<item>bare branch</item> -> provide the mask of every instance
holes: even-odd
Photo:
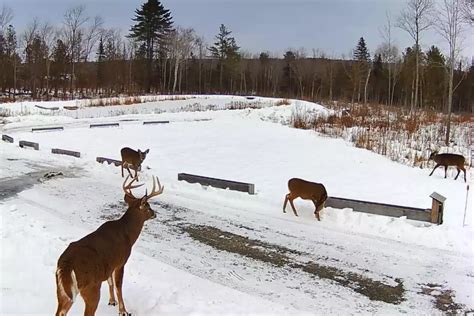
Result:
[[[4,30],[11,21],[13,18],[13,10],[5,5],[3,5],[0,11],[0,30]]]

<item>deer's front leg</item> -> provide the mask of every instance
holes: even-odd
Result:
[[[113,273],[112,276],[108,278],[107,283],[108,281],[109,288],[109,292],[110,298],[109,296],[109,301],[108,305],[114,306],[117,305],[117,302],[115,298],[114,291],[114,286]]]
[[[122,267],[114,271],[113,275],[114,279],[114,283],[115,289],[117,295],[119,307],[119,315],[122,316],[130,316],[131,314],[127,312],[124,303],[122,293],[122,287],[124,271],[124,266],[122,266]]]

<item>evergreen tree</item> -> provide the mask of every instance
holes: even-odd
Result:
[[[386,74],[385,76],[385,71],[383,65],[381,54],[375,54],[374,57],[372,74],[371,81],[373,81],[373,87],[376,100],[378,104],[383,98],[382,94],[384,89],[382,89],[386,86],[385,82]]]
[[[55,44],[53,51],[52,76],[53,80],[53,84],[55,87],[55,95],[57,94],[57,90],[62,84],[62,88],[65,89],[68,78],[66,72],[67,74],[67,66],[70,61],[68,53],[68,48],[64,42],[60,39],[58,39]]]
[[[97,53],[97,83],[98,87],[102,87],[103,85],[105,72],[104,74],[104,65],[105,55],[103,39],[101,36],[100,38]]]
[[[363,37],[362,36],[359,40],[359,41],[354,52],[354,58],[359,61],[364,61],[366,62],[370,60],[370,54],[368,51],[365,41]]]
[[[367,87],[371,72],[371,67],[370,54],[368,51],[365,41],[363,37],[361,37],[358,42],[356,48],[353,53],[353,56],[356,61],[353,71],[354,71],[353,80],[354,87],[354,91],[357,90],[357,101],[360,101],[362,84],[365,80],[364,91],[364,103],[367,103]]]
[[[285,52],[284,57],[285,67],[284,65],[283,71],[282,90],[286,90],[287,91],[287,95],[290,96],[294,94],[295,93],[294,88],[294,79],[295,77],[293,73],[293,63],[294,63],[296,59],[296,55],[293,51],[289,50],[290,51]]]
[[[426,64],[425,71],[423,75],[424,79],[423,89],[424,93],[423,99],[423,103],[433,109],[442,110],[444,103],[444,95],[446,90],[445,73],[445,58],[437,46],[431,46],[431,47],[426,54]]]
[[[219,81],[221,91],[223,87],[223,79],[224,67],[226,66],[231,69],[236,63],[239,60],[240,56],[238,52],[239,48],[236,43],[235,38],[230,35],[232,32],[226,28],[225,24],[221,24],[220,26],[218,35],[216,37],[216,41],[213,46],[209,48],[210,51],[213,57],[217,58],[219,61],[220,74]]]
[[[130,31],[129,37],[134,39],[141,44],[144,44],[146,54],[147,66],[146,89],[147,93],[151,91],[151,82],[153,61],[156,51],[158,51],[158,56],[164,48],[163,46],[168,35],[172,29],[172,19],[170,11],[164,8],[164,7],[159,0],[146,0],[148,1],[141,6],[141,9],[136,9],[135,16],[132,20],[136,22]]]

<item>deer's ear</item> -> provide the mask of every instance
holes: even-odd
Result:
[[[139,152],[137,153],[142,153],[140,149],[136,150]]]
[[[141,198],[140,201],[140,209],[141,209],[146,205],[147,201],[146,196],[145,196]]]
[[[143,153],[148,154],[149,153],[149,149],[148,149]]]

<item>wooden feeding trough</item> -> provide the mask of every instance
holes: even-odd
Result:
[[[119,123],[101,123],[99,124],[90,124],[90,128],[107,127],[118,127],[119,125]]]
[[[107,162],[109,164],[114,164],[116,166],[120,166],[122,163],[122,161],[109,158],[101,157],[97,157],[96,160],[97,162],[102,163]]]
[[[432,205],[431,209],[427,208],[426,209],[380,203],[335,197],[329,197],[325,204],[326,206],[340,209],[345,208],[350,208],[357,212],[373,214],[394,217],[399,217],[406,216],[407,219],[433,223],[438,224],[442,224],[443,220],[443,205],[446,198],[435,192],[430,195],[432,199]]]
[[[237,191],[246,192],[250,194],[255,194],[255,189],[254,184],[240,182],[207,177],[203,176],[196,175],[184,173],[178,173],[178,181],[185,181],[191,183],[199,183],[202,185],[210,186],[223,189],[228,189]]]
[[[28,141],[19,141],[19,147],[23,148],[26,147],[31,147],[35,149],[35,150],[39,150],[39,143],[32,142]]]
[[[14,138],[5,134],[3,134],[2,137],[2,141],[3,141],[7,142],[12,143],[14,142]]]
[[[80,158],[80,152],[73,151],[61,149],[55,148],[54,148],[50,151],[54,154],[58,154],[71,156],[75,157]]]
[[[143,125],[160,124],[167,124],[171,122],[169,121],[159,120],[161,121],[145,121],[144,120]]]
[[[51,131],[60,130],[64,130],[64,127],[58,126],[54,127],[46,127],[32,128],[31,132],[44,131]]]

